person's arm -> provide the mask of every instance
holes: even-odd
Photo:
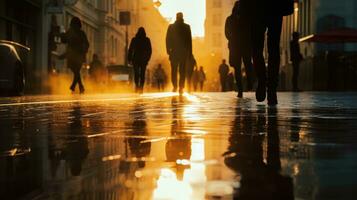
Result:
[[[172,25],[169,25],[166,36],[166,46],[167,54],[169,55],[171,54],[172,44]]]
[[[83,32],[82,32],[84,36],[83,35],[84,41],[84,45],[85,53],[87,53],[89,48],[89,41],[85,33]]]
[[[131,63],[133,58],[134,50],[134,48],[135,38],[132,38],[132,39],[129,46],[128,55],[128,62]]]
[[[230,40],[232,34],[231,31],[230,17],[227,17],[226,21],[225,22],[225,35],[228,41],[229,40]]]
[[[148,37],[147,41],[148,39],[148,59],[149,61],[152,55],[152,47],[150,39]]]
[[[192,35],[190,26],[188,24],[188,43],[189,47],[188,45],[190,55],[192,55]]]
[[[291,40],[290,45],[290,61],[292,62],[293,61],[294,53],[293,47],[293,43]]]

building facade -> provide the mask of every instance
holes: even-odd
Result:
[[[281,45],[281,55],[282,59],[281,66],[281,89],[286,90],[291,89],[292,66],[290,61],[289,42],[292,38],[291,34],[295,31],[300,33],[301,38],[314,34],[318,34],[332,29],[344,27],[357,28],[357,2],[353,0],[342,0],[337,2],[332,0],[301,0],[295,2],[295,10],[294,15],[284,18]],[[341,64],[341,66],[336,66],[334,71],[330,71],[326,58],[327,52],[337,52],[351,54],[357,50],[356,44],[346,44],[338,43],[334,44],[312,43],[300,42],[301,52],[304,58],[300,68],[299,87],[304,90],[329,90],[328,81],[329,83],[332,75],[336,81],[340,81],[335,83],[336,87],[340,89],[347,88],[342,85],[349,85],[345,75],[357,73],[353,66],[349,66],[348,69]]]
[[[228,58],[228,42],[226,38],[224,33],[225,23],[226,18],[231,14],[233,6],[236,0],[206,0],[206,9],[205,32],[205,42],[209,50],[212,57],[216,57],[218,61],[219,60]]]
[[[82,21],[82,27],[88,38],[90,45],[87,57],[87,64],[91,61],[93,54],[98,54],[100,58],[105,65],[114,64],[125,64],[125,49],[127,48],[126,33],[128,33],[128,43],[136,33],[138,27],[143,26],[147,29],[148,36],[151,38],[153,46],[153,62],[158,62],[159,58],[163,57],[165,51],[164,46],[165,34],[162,30],[167,28],[168,23],[161,15],[154,6],[153,1],[149,0],[29,0],[25,1],[17,0],[5,0],[0,2],[0,40],[11,40],[30,47],[31,51],[28,57],[27,82],[28,91],[32,93],[35,91],[42,92],[46,92],[48,88],[46,84],[52,72],[64,72],[68,71],[63,60],[58,60],[55,54],[59,55],[65,52],[65,45],[60,43],[60,41],[51,35],[54,26],[56,33],[64,32],[69,28],[70,20],[74,17],[79,17]],[[122,11],[130,11],[131,23],[128,27],[121,25],[119,13]]]

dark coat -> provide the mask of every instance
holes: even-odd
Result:
[[[131,41],[128,54],[128,61],[133,63],[133,65],[147,65],[151,57],[152,53],[152,49],[151,42],[149,38],[145,36],[135,36]]]
[[[281,16],[285,16],[293,14],[294,10],[294,0],[270,0],[266,1],[264,1],[268,4],[267,6],[269,15]]]
[[[241,56],[251,57],[251,48],[252,44],[251,43],[251,26],[252,22],[251,19],[249,11],[248,13],[249,8],[245,1],[236,4],[233,9],[232,14],[226,19],[225,26],[225,35],[228,40],[228,45],[230,52],[229,61],[230,65],[235,66],[241,63]]]
[[[192,55],[192,39],[190,26],[182,21],[177,21],[173,24],[169,25],[166,37],[166,46],[167,52],[170,57],[170,60],[185,60],[189,57],[188,56]]]
[[[265,1],[259,0],[240,0],[241,3],[247,3],[248,8],[245,9],[249,10],[250,16],[256,18],[274,16],[286,16],[291,15],[294,11],[294,0],[263,0]]]
[[[296,63],[301,61],[303,58],[303,57],[300,51],[300,46],[298,41],[292,40],[290,43],[290,59],[291,61]]]
[[[65,57],[66,57],[68,64],[68,66],[72,68],[75,67],[80,67],[81,64],[85,62],[86,58],[86,54],[88,51],[89,47],[89,43],[86,34],[82,31],[83,30],[70,28],[62,37],[62,41],[67,44],[67,48]],[[75,63],[75,66],[73,66],[73,63]]]

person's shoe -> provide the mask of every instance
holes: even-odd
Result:
[[[274,106],[278,104],[277,95],[276,91],[268,91],[268,105],[270,106]]]
[[[182,95],[183,93],[183,88],[180,88],[179,90],[179,94]]]
[[[256,100],[259,102],[263,102],[266,98],[266,85],[261,83],[258,83],[258,86],[256,90]]]
[[[172,91],[172,92],[176,93],[177,92],[177,88],[175,86]]]
[[[237,97],[239,98],[243,98],[243,92],[239,91],[241,92],[238,92]]]
[[[84,94],[85,90],[86,89],[82,88],[80,90],[80,94]]]

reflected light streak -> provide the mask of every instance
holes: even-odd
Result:
[[[190,160],[177,160],[176,163],[183,165],[190,165],[190,168],[184,171],[183,180],[179,181],[176,174],[172,169],[168,168],[161,168],[159,178],[157,182],[157,188],[154,190],[153,199],[171,199],[176,200],[201,199],[205,199],[205,187],[207,179],[206,174],[206,166],[204,162],[196,162],[198,161],[205,161],[205,143],[204,139],[192,138],[191,143],[191,155]],[[138,172],[137,176],[143,176]]]
[[[157,182],[157,188],[154,190],[153,199],[160,199],[187,200],[191,199],[192,192],[193,192],[191,187],[189,183],[184,181],[178,181],[176,175],[171,169],[167,168],[163,168],[160,172],[160,176]]]

